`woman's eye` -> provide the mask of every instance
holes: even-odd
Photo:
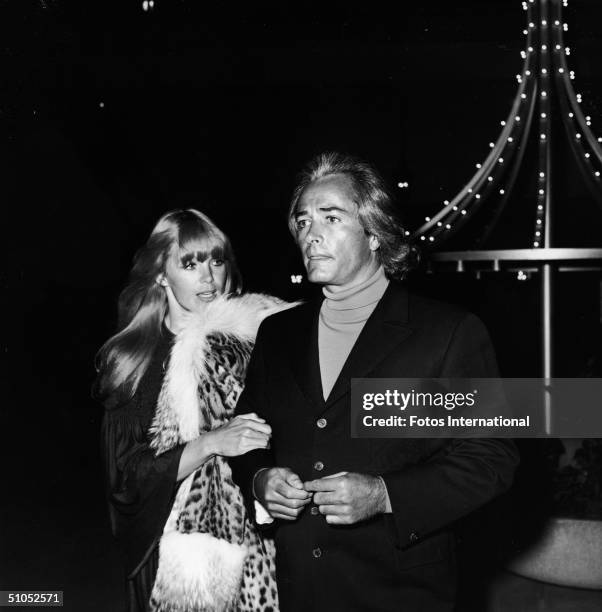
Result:
[[[212,261],[212,265],[217,267],[219,266],[223,266],[225,263],[225,261],[221,259],[215,259],[213,260]]]
[[[192,261],[185,263],[183,266],[185,270],[191,270],[195,269],[196,265],[197,264],[193,261]]]
[[[296,227],[297,231],[299,231],[304,228],[308,225],[309,221],[308,219],[300,219],[296,221]]]

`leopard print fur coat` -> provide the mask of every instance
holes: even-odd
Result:
[[[274,612],[278,610],[273,541],[261,537],[246,512],[241,493],[233,481],[228,462],[217,455],[181,482],[160,543],[159,566],[151,597],[151,609],[156,612]],[[220,426],[230,419],[243,386],[247,367],[259,324],[267,315],[295,306],[261,294],[247,294],[241,297],[218,297],[175,338],[150,432],[151,444],[157,455]]]

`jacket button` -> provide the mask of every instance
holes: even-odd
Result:
[[[414,543],[418,541],[419,539],[419,537],[417,533],[413,532],[411,532],[409,536],[409,541],[412,543]]]
[[[316,461],[313,466],[316,471],[321,471],[324,469],[324,465],[323,462],[319,461]]]
[[[318,428],[322,429],[326,427],[327,423],[327,420],[324,418],[320,418],[319,420],[318,418],[316,425],[317,423]]]
[[[314,516],[319,514],[319,510],[317,506],[312,506],[310,510],[311,514],[314,515]]]
[[[321,549],[318,547],[314,549],[313,548],[312,554],[314,558],[318,558],[321,557],[322,553]]]

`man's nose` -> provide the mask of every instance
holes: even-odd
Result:
[[[305,239],[308,244],[315,244],[321,242],[322,237],[321,233],[317,224],[312,223],[308,231]]]

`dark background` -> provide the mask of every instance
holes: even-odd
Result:
[[[291,285],[290,275],[304,272],[286,228],[287,203],[296,172],[312,154],[333,148],[372,160],[393,185],[408,180],[410,189],[396,189],[400,207],[411,229],[453,197],[487,154],[516,93],[515,74],[521,70],[525,15],[518,0],[394,3],[219,3],[155,0],[153,9],[144,12],[141,2],[45,2],[1,2],[0,7],[1,60],[0,109],[4,257],[2,284],[5,307],[2,428],[3,475],[0,584],[1,589],[64,589],[68,610],[120,610],[122,567],[107,526],[97,437],[103,410],[90,399],[96,349],[114,332],[116,299],[135,253],[163,211],[192,205],[209,214],[233,239],[247,289],[265,291],[290,299],[310,295],[307,284]],[[409,280],[421,290],[471,307],[490,327],[505,377],[541,375],[539,277],[519,282],[515,273],[426,275],[420,269]],[[555,376],[600,375],[601,317],[600,273],[561,275],[555,288]],[[565,12],[571,66],[596,135],[602,135],[602,5],[594,0],[574,0]],[[602,213],[585,187],[562,136],[554,147],[557,227],[553,246],[602,246]],[[532,144],[512,196],[510,212],[502,219],[490,247],[529,247],[534,207],[536,160]],[[449,247],[469,247],[460,235]]]

